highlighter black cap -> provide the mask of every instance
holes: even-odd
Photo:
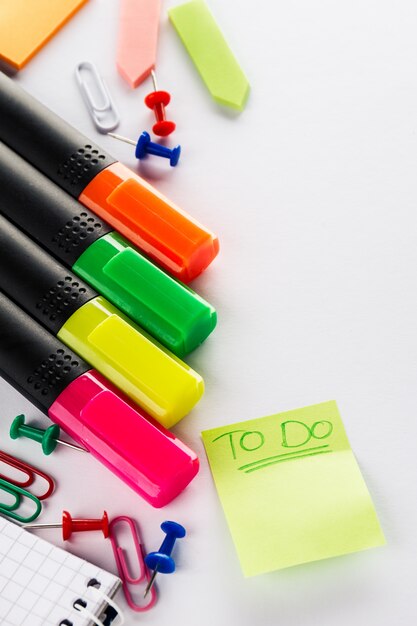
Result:
[[[0,214],[0,288],[32,316],[42,324],[51,332],[56,334],[70,317],[83,305],[97,296],[96,292],[47,253]]]
[[[0,375],[39,409],[47,413],[51,420],[63,428],[71,437],[132,488],[154,507],[164,506],[179,494],[197,473],[199,465],[197,456],[170,432],[158,424],[126,398],[102,376],[51,335],[0,291]]]
[[[0,375],[40,410],[46,412],[56,399],[66,388],[71,382],[91,369],[89,365],[25,313],[0,290]]]
[[[0,111],[1,139],[34,164],[50,178],[55,181],[73,197],[78,197],[99,172],[117,161],[86,137],[57,116],[52,114],[46,107],[31,96],[5,74],[0,72]]]
[[[105,222],[73,198],[6,145],[0,141],[0,213],[16,226],[84,280],[165,346],[180,357],[193,350],[210,334],[216,323],[216,313],[208,303],[165,273],[137,251]]]
[[[214,260],[220,248],[217,236],[165,197],[139,176],[119,162],[25,91],[15,82],[0,72],[0,139],[61,188],[104,219],[150,258],[176,278],[187,283],[193,280]]]
[[[108,224],[40,173],[5,144],[0,142],[0,212],[21,228],[64,263],[72,266],[86,249],[101,237],[113,231]]]
[[[81,280],[55,260],[39,246],[0,215],[0,289],[30,315],[93,366],[164,426],[171,427],[191,410],[205,392],[202,377],[180,360],[161,348],[139,330],[113,306]]]

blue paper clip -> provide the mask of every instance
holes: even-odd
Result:
[[[107,133],[117,127],[120,121],[118,113],[107,88],[95,65],[92,62],[80,62],[76,67],[76,76],[79,87],[91,117],[98,131],[102,133]],[[93,91],[99,97],[99,101],[96,100]]]

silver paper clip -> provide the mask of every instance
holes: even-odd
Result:
[[[94,64],[90,62],[85,61],[80,63],[76,67],[76,76],[79,87],[91,117],[98,131],[102,133],[107,133],[118,126],[120,120],[118,112],[112,100],[108,89]],[[93,89],[95,94],[94,96],[89,84]],[[98,95],[98,101],[95,99]]]

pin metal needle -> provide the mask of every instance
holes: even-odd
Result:
[[[60,439],[56,439],[56,442],[60,444],[76,450],[84,452],[88,452],[88,450],[84,448]]]
[[[150,578],[145,590],[144,594],[144,598],[146,598],[147,595],[151,589],[155,581],[156,576],[158,572],[158,567],[156,567],[153,572],[151,578]]]
[[[137,142],[135,141],[120,135],[113,133],[109,132],[111,133],[107,133],[107,135],[113,138],[124,142],[132,145],[136,146]]]
[[[158,91],[157,81],[155,73],[153,69],[151,72],[151,76],[153,84],[154,90],[155,92]]]

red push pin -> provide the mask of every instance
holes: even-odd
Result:
[[[24,524],[24,528],[29,529],[58,528],[62,528],[63,539],[64,541],[68,540],[73,532],[100,530],[102,531],[105,538],[109,537],[109,524],[107,512],[105,510],[101,519],[73,519],[68,511],[63,511],[62,524]]]
[[[163,137],[170,135],[174,131],[176,127],[175,123],[166,119],[165,107],[169,104],[171,97],[168,92],[158,90],[157,86],[156,77],[154,72],[152,69],[151,73],[154,89],[154,91],[147,95],[144,101],[147,107],[153,109],[157,121],[152,128],[155,135]]]

